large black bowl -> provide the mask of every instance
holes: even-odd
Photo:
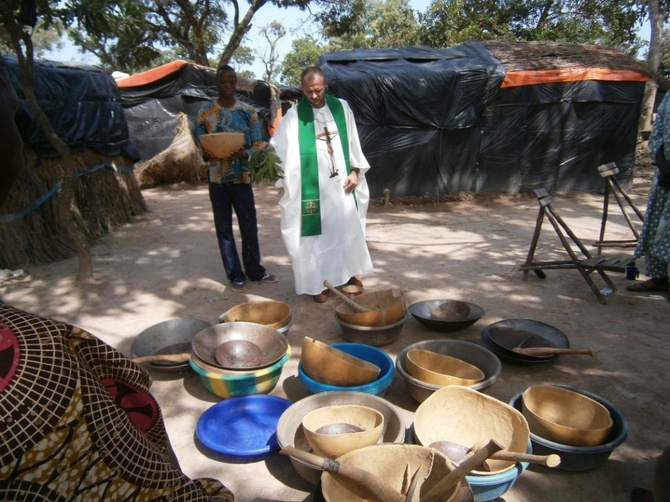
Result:
[[[473,303],[457,300],[437,299],[417,302],[409,305],[408,310],[419,322],[432,330],[442,332],[451,332],[463,329],[470,326],[479,320],[485,313],[484,309],[480,306]],[[446,303],[451,303],[469,308],[469,314],[463,318],[459,318],[451,320],[447,319],[440,319],[432,317],[433,311],[438,307]]]
[[[614,449],[625,441],[628,433],[628,425],[622,413],[615,405],[601,397],[587,391],[567,386],[559,386],[586,396],[598,402],[607,408],[610,413],[613,423],[610,433],[605,443],[595,446],[581,447],[565,445],[547,440],[531,432],[530,435],[533,453],[543,455],[558,454],[561,458],[561,463],[555,468],[568,471],[585,471],[597,468],[607,461]],[[509,404],[521,412],[522,406],[522,391],[512,398]]]
[[[486,326],[481,333],[481,338],[496,354],[509,361],[520,364],[528,364],[549,362],[555,359],[556,355],[536,356],[516,353],[513,349],[520,346],[523,341],[528,337],[524,347],[544,347],[569,348],[570,344],[567,335],[553,326],[540,321],[529,319],[505,319]]]

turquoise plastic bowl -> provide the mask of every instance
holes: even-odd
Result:
[[[467,475],[466,479],[470,485],[474,496],[474,502],[486,502],[494,500],[500,497],[512,487],[521,473],[528,467],[529,463],[525,462],[517,462],[515,465],[504,471],[490,475]],[[532,447],[530,441],[526,453],[532,453]]]
[[[382,396],[385,391],[392,383],[394,376],[394,363],[391,357],[384,351],[376,347],[365,344],[353,343],[336,343],[331,345],[333,347],[344,352],[376,365],[381,369],[380,374],[377,379],[367,384],[354,386],[337,386],[325,384],[317,381],[308,376],[304,371],[300,362],[298,366],[298,375],[301,382],[307,389],[313,393],[317,393],[331,391],[357,391]]]

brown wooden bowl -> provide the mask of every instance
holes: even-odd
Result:
[[[406,491],[409,480],[418,470],[419,484],[410,502],[416,502],[441,480],[451,471],[450,463],[444,455],[429,447],[407,444],[377,444],[352,451],[338,458],[341,465],[355,467],[370,472],[388,484],[399,493]],[[348,489],[346,485],[337,481],[333,475],[325,471],[321,476],[322,490],[325,500],[329,502],[343,502],[360,501],[361,499]],[[452,492],[443,494],[441,500],[448,502],[458,502],[462,500],[473,500],[469,485],[465,478],[454,487]]]
[[[316,454],[334,459],[350,451],[377,443],[383,433],[384,425],[384,415],[379,411],[370,407],[359,405],[336,405],[323,407],[310,412],[303,418],[302,423],[306,439]]]
[[[390,325],[404,318],[406,311],[403,293],[398,289],[389,289],[370,293],[364,293],[353,298],[354,302],[370,310],[370,312],[360,312],[344,302],[336,307],[336,315],[343,321],[349,324],[361,326],[385,326]]]
[[[309,337],[304,337],[302,347],[301,364],[304,371],[309,377],[323,384],[339,386],[349,386],[362,385],[372,382],[379,376],[381,369],[376,365],[364,360],[346,353],[327,344]]]
[[[405,363],[406,369],[409,374],[421,381],[441,386],[452,385],[458,385],[469,386],[481,381],[484,377],[484,373],[477,367],[461,359],[423,349],[413,349],[408,351]]]
[[[284,327],[291,319],[291,308],[287,303],[276,301],[259,301],[257,302],[249,302],[240,304],[233,307],[220,316],[219,322],[250,322],[264,325],[274,329],[279,329]]]
[[[512,452],[523,453],[527,451],[530,435],[528,424],[522,413],[505,403],[468,387],[460,386],[448,386],[440,388],[419,405],[415,413],[414,426],[414,434],[418,443],[428,445],[438,441],[449,441],[471,447],[480,441],[488,442],[491,438],[495,440],[505,449]],[[490,459],[486,461],[491,471],[472,471],[478,475],[492,475],[513,467],[516,462],[504,460]]]
[[[531,432],[536,435],[559,444],[574,446],[594,446],[603,444],[608,437],[613,424],[611,416],[606,407],[585,395],[561,387],[546,385],[531,386],[522,393],[522,412],[528,422]]]
[[[202,135],[200,137],[200,142],[203,148],[214,154],[218,158],[223,159],[227,158],[233,153],[240,150],[244,145],[245,135],[241,132],[221,132]]]

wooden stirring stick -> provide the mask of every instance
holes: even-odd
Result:
[[[366,500],[385,502],[406,502],[406,497],[401,494],[377,476],[370,472],[356,467],[344,465],[335,460],[326,457],[322,457],[289,445],[280,450],[280,454],[292,456],[330,473],[337,481],[358,496]]]
[[[596,352],[593,348],[586,348],[582,349],[574,348],[563,348],[541,347],[527,347],[529,348],[514,347],[513,352],[525,355],[534,356],[557,355],[565,354],[566,355],[588,355],[595,358]]]

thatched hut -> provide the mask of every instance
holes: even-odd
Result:
[[[133,173],[133,165],[138,156],[129,140],[127,125],[119,100],[118,90],[113,79],[98,67],[76,63],[64,63],[36,60],[34,71],[34,90],[39,103],[49,118],[60,138],[68,145],[76,160],[76,172],[67,172],[65,165],[50,144],[26,103],[18,72],[17,58],[3,55],[20,102],[20,108],[16,115],[16,122],[24,142],[25,167],[8,198],[0,210],[0,268],[14,268],[25,263],[45,263],[65,258],[76,252],[74,244],[66,237],[73,223],[71,213],[62,214],[57,202],[60,186],[64,179],[75,177],[75,199],[82,229],[90,242],[107,233],[116,226],[131,222],[132,216],[144,213],[147,209]]]

